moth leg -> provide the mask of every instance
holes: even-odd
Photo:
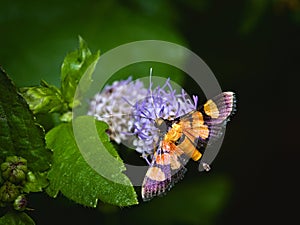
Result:
[[[148,153],[144,153],[139,157],[143,158],[147,163],[149,167],[151,163],[148,159],[148,157],[151,155]]]
[[[204,162],[201,162],[199,165],[199,169],[198,167],[199,171],[201,171],[205,170],[206,172],[210,171],[211,168],[209,164]]]

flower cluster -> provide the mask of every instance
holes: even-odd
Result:
[[[0,207],[5,207],[9,205],[13,205],[15,210],[22,211],[26,209],[27,201],[22,189],[26,186],[28,182],[27,177],[28,168],[27,167],[27,160],[21,157],[15,156],[8,156],[5,161],[6,162],[1,163],[0,168]]]
[[[128,133],[132,130],[131,113],[133,104],[143,98],[147,93],[147,89],[144,88],[143,83],[138,80],[134,81],[133,82],[131,76],[126,80],[116,81],[111,85],[107,85],[101,92],[96,94],[90,102],[90,107],[87,115],[92,115],[96,117],[96,119],[106,122],[109,126],[108,132],[112,140],[119,144],[123,141],[128,140]]]
[[[114,82],[111,86],[106,86],[102,92],[95,95],[93,99],[90,102],[90,107],[88,115],[93,115],[98,119],[106,122],[110,126],[109,135],[115,142],[120,143],[123,141],[130,141],[132,146],[146,159],[148,155],[152,154],[153,150],[159,139],[159,133],[158,129],[155,125],[155,119],[159,118],[168,119],[173,119],[196,109],[198,100],[197,96],[193,96],[193,100],[190,99],[186,92],[182,89],[181,93],[177,93],[172,87],[169,79],[166,80],[165,84],[161,87],[157,87],[152,90],[152,82],[147,90],[141,81],[137,80],[133,82],[130,77],[126,80]]]

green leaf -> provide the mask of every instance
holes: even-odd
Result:
[[[42,173],[36,172],[38,173],[34,173],[30,171],[30,172],[27,173],[27,181],[24,186],[22,190],[27,193],[34,192],[39,192],[43,191],[43,188],[47,187],[49,183],[47,177],[47,172]]]
[[[74,96],[78,85],[81,78],[83,77],[85,80],[81,82],[79,93],[85,91],[92,81],[91,77],[95,67],[100,55],[99,51],[93,55],[88,48],[86,43],[79,35],[79,49],[69,53],[65,58],[61,68],[61,77],[62,87],[61,85],[62,94],[67,102],[69,103],[69,107],[71,108],[75,107],[79,104],[78,99],[74,100]]]
[[[68,109],[67,103],[65,103],[63,98],[59,89],[54,86],[48,84],[44,81],[41,81],[41,86],[29,87],[25,87],[20,89],[21,92],[23,96],[26,100],[29,105],[30,108],[35,114],[40,113],[46,113],[50,112],[51,113],[56,112],[61,113],[67,111]]]
[[[0,218],[0,225],[35,225],[35,223],[26,213],[20,212],[15,212],[13,213],[11,212],[6,214]]]
[[[51,157],[51,152],[45,147],[44,134],[43,130],[36,122],[24,99],[18,94],[16,89],[11,80],[9,79],[4,71],[0,69],[0,145],[0,157],[2,160],[9,156],[13,155],[20,156],[26,159],[28,164],[28,168],[33,171],[43,171],[49,168]]]
[[[95,171],[84,159],[80,151],[74,136],[72,124],[65,123],[58,126],[49,131],[46,136],[47,145],[53,150],[54,154],[53,163],[48,175],[50,183],[46,190],[51,197],[56,197],[59,192],[78,203],[92,207],[96,207],[98,199],[106,203],[119,206],[125,206],[137,204],[136,194],[128,178],[122,172],[125,168],[120,158],[110,142],[106,133],[107,125],[101,122],[96,122],[96,127],[102,143],[102,147],[97,146],[96,138],[91,134],[92,130],[89,125],[93,124],[95,129],[95,121],[93,117],[84,116],[75,119],[73,125],[80,129],[86,142],[82,143],[88,147],[92,146],[92,149],[108,154],[114,159],[113,166],[108,162],[103,164],[103,159],[94,157],[96,163],[98,162],[106,172],[111,172],[111,176],[116,178],[123,182],[118,183],[104,177]]]

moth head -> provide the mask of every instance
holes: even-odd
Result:
[[[155,127],[159,129],[160,133],[164,134],[167,133],[167,132],[169,128],[170,126],[171,128],[171,124],[169,120],[166,120],[162,118],[158,118],[156,119],[155,120]]]

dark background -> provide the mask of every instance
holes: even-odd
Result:
[[[61,196],[54,200],[43,194],[35,194],[30,197],[30,206],[36,210],[29,213],[38,224],[276,224],[290,224],[297,216],[297,192],[296,183],[299,176],[297,166],[299,150],[293,143],[297,138],[297,106],[299,101],[295,100],[299,74],[300,2],[296,0],[246,0],[240,1],[192,0],[158,1],[154,0],[98,1],[94,0],[82,1],[42,1],[38,3],[17,0],[15,1],[0,1],[0,63],[18,87],[36,85],[42,79],[58,86],[60,66],[66,54],[77,47],[77,36],[81,35],[87,42],[91,50],[105,52],[121,44],[137,40],[156,39],[178,43],[189,48],[201,57],[214,72],[223,90],[232,90],[236,92],[238,110],[228,127],[221,151],[214,162],[212,171],[207,174],[196,172],[197,165],[193,163],[188,164],[189,171],[186,176],[166,197],[155,199],[149,203],[140,203],[139,205],[121,209],[100,203],[98,209],[91,209],[77,205]],[[166,69],[162,71],[167,74],[171,72]],[[149,71],[137,72],[147,74]]]

